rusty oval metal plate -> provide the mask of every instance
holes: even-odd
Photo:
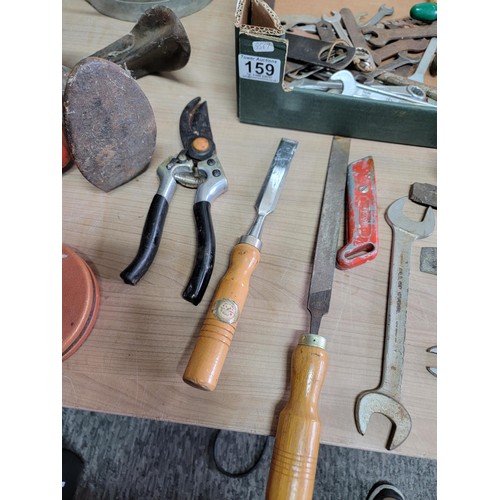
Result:
[[[86,179],[101,190],[108,192],[128,182],[146,170],[154,153],[157,129],[153,110],[148,99],[138,84],[126,70],[111,61],[93,57],[89,57],[80,61],[69,74],[63,98],[63,113],[69,148],[75,164]]]

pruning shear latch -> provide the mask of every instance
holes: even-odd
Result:
[[[184,108],[180,120],[180,132],[183,148],[178,155],[169,157],[158,166],[157,171],[160,180],[160,184],[150,206],[144,227],[138,252],[131,264],[120,275],[126,284],[135,285],[148,270],[153,261],[159,246],[168,208],[178,184],[196,190],[193,208],[197,230],[197,250],[194,268],[189,281],[183,293],[184,298],[196,305],[201,301],[209,282],[212,273],[215,256],[215,236],[210,211],[212,202],[227,190],[228,182],[217,156],[210,126],[206,101],[200,104],[200,97],[196,97]]]

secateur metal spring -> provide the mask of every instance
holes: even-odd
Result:
[[[206,181],[206,177],[202,175],[201,176],[196,164],[191,166],[187,159],[185,152],[184,151],[167,162],[166,168],[173,171],[173,177],[177,183],[187,188],[196,189]],[[189,169],[189,171],[179,170],[174,170],[174,167],[185,166]]]

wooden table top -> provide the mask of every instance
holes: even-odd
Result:
[[[290,356],[301,334],[308,331],[310,317],[306,305],[331,136],[239,123],[236,110],[234,35],[234,1],[216,0],[197,13],[182,19],[192,47],[190,62],[181,70],[137,80],[153,107],[157,125],[157,144],[149,169],[132,181],[106,194],[89,183],[74,166],[62,174],[62,240],[90,263],[97,277],[101,296],[100,311],[93,330],[81,348],[62,365],[62,406],[256,433],[274,434],[279,414],[289,394]],[[413,182],[437,184],[437,155],[435,149],[351,139],[350,162],[371,155],[375,163],[378,196],[380,248],[378,258],[355,269],[335,272],[330,312],[323,318],[320,333],[328,339],[329,365],[320,401],[322,443],[384,452],[391,425],[389,419],[375,413],[364,437],[356,431],[353,408],[358,393],[378,386],[381,372],[391,240],[391,230],[383,216],[390,202],[407,195]],[[180,114],[187,102],[198,96],[207,101],[217,153],[229,180],[229,190],[211,205],[217,248],[213,275],[202,302],[197,307],[181,298],[195,258],[196,236],[192,208],[195,191],[178,187],[170,206],[159,251],[149,271],[136,286],[125,285],[119,275],[135,255],[148,208],[159,185],[155,167],[168,156],[177,154],[182,148],[178,128]],[[299,145],[275,212],[265,220],[261,261],[252,277],[248,298],[216,390],[208,393],[184,384],[182,376],[216,285],[226,271],[232,247],[253,223],[255,200],[281,137],[297,140]],[[420,248],[436,246],[437,228],[429,238],[414,243],[411,271],[404,374],[401,399],[414,423],[409,437],[394,453],[430,458],[436,458],[436,379],[425,370],[437,360],[426,349],[437,344],[436,309],[436,276],[419,271]],[[69,67],[129,32],[134,24],[104,16],[83,0],[63,0],[62,64]],[[424,208],[412,203],[407,212],[416,217],[423,215]]]

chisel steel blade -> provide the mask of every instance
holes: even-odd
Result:
[[[264,220],[266,216],[273,212],[276,206],[293,157],[297,148],[298,142],[290,139],[282,138],[278,147],[259,194],[256,201],[255,207],[257,212],[257,216],[248,234],[260,240],[260,236]]]
[[[314,260],[307,307],[311,314],[310,334],[318,334],[322,316],[329,311],[339,234],[344,211],[346,179],[350,146],[350,138],[334,137],[332,141],[323,197],[319,226],[317,234]]]

